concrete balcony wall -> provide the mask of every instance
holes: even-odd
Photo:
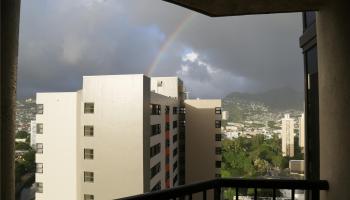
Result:
[[[329,180],[330,190],[326,192],[321,192],[321,199],[325,199],[330,200],[334,199],[343,200],[350,199],[350,117],[350,25],[349,21],[350,17],[349,11],[349,7],[345,1],[330,1],[319,10],[317,17],[317,38],[318,52],[319,74],[319,98],[320,132],[320,179]]]

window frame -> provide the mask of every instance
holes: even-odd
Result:
[[[91,183],[95,182],[94,181],[94,172],[88,171],[84,171],[84,182]]]
[[[215,128],[221,128],[221,120],[215,120]]]
[[[35,173],[43,174],[43,163],[36,163]]]
[[[36,134],[43,134],[43,123],[37,123],[36,126]]]
[[[178,108],[174,106],[172,110],[173,110],[173,115],[177,115],[178,113]]]
[[[215,114],[222,114],[222,108],[220,107],[215,107]]]
[[[35,145],[35,149],[37,154],[43,154],[43,143],[36,143]],[[39,147],[40,146],[42,147]]]
[[[35,185],[36,186],[35,191],[37,193],[43,193],[44,192],[43,189],[43,182],[36,182]]]
[[[178,161],[176,160],[173,164],[173,171],[174,173],[177,168],[178,166]]]
[[[161,181],[159,181],[152,187],[151,192],[153,192],[161,190]]]
[[[215,134],[215,141],[222,141],[222,134]]]
[[[84,125],[84,136],[89,137],[93,137],[94,135],[94,126],[92,125]]]
[[[178,154],[178,148],[177,147],[173,149],[173,157],[177,156]]]
[[[44,114],[44,104],[36,104],[36,113],[37,115],[41,115]]]
[[[84,194],[84,200],[94,200],[94,195],[90,194]]]
[[[177,120],[174,120],[172,126],[173,124],[173,129],[177,128],[178,127],[178,123]]]
[[[173,137],[173,144],[177,142],[178,140],[178,134],[174,134]]]
[[[84,114],[94,114],[95,112],[95,108],[94,110],[95,106],[94,102],[84,102]],[[92,104],[92,107],[89,107],[89,105],[91,106]]]
[[[88,148],[84,148],[84,160],[94,160],[94,149]]]
[[[159,173],[161,170],[161,163],[159,162],[152,167],[151,168],[150,179],[154,178],[158,173],[159,175]]]
[[[155,136],[160,134],[161,132],[161,124],[154,124],[152,125],[151,126],[151,136]]]
[[[159,153],[160,155],[161,149],[161,143],[157,143],[159,144],[154,144],[156,145],[151,146],[150,151],[150,158],[152,158],[158,155]]]
[[[216,160],[215,163],[215,168],[221,168],[222,164],[222,161],[220,161]]]
[[[215,147],[215,154],[218,155],[222,155],[222,148],[220,147]]]

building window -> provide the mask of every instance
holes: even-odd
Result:
[[[217,161],[215,162],[216,168],[221,168],[221,161]]]
[[[43,124],[41,123],[37,123],[36,128],[36,133],[39,134],[43,134]]]
[[[159,182],[161,181],[157,182],[157,184],[153,186],[151,190],[152,192],[157,191],[161,189],[161,182]]]
[[[36,153],[41,154],[43,153],[43,144],[41,143],[36,143]]]
[[[151,126],[152,128],[152,133],[151,134],[152,136],[157,135],[161,133],[161,125],[160,124],[156,124]]]
[[[176,147],[173,151],[173,157],[175,157],[177,155],[178,151],[178,149]]]
[[[84,182],[94,182],[94,174],[95,173],[91,172],[84,171]]]
[[[166,142],[166,146],[167,148],[170,147],[170,140],[167,139]]]
[[[181,127],[185,127],[186,123],[186,121],[179,121],[179,126]]]
[[[180,107],[179,112],[181,114],[185,114],[186,112],[186,108],[184,107]]]
[[[215,114],[221,114],[222,112],[221,107],[216,107],[215,110]]]
[[[165,111],[166,114],[169,114],[170,112],[170,107],[168,106],[166,106]]]
[[[169,156],[166,156],[165,162],[167,163],[165,164],[169,164],[170,163],[170,159]]]
[[[177,107],[173,107],[173,115],[176,115],[178,111],[178,108]]]
[[[173,164],[173,172],[175,172],[175,170],[176,170],[178,166],[178,162],[176,160]]]
[[[88,194],[84,194],[84,200],[94,200],[94,195]]]
[[[94,134],[94,127],[90,125],[85,125],[84,128],[84,136],[93,136]]]
[[[170,179],[170,172],[168,170],[166,173],[166,180]]]
[[[94,159],[94,150],[92,149],[86,149],[85,147],[84,152],[84,159],[86,160],[90,160]]]
[[[84,113],[94,113],[94,103],[84,103]]]
[[[168,122],[166,122],[165,126],[165,130],[168,131],[170,130],[170,123]]]
[[[161,166],[160,162],[158,163],[154,166],[151,168],[151,178],[152,178],[160,172]]]
[[[222,151],[221,147],[216,147],[215,150],[216,155],[221,155],[221,151]]]
[[[39,193],[43,193],[43,183],[41,182],[36,182],[35,187],[36,185],[36,192]]]
[[[160,153],[161,149],[161,144],[159,143],[155,145],[150,148],[150,158],[151,158]]]
[[[221,128],[221,120],[215,120],[215,128]]]
[[[178,134],[174,135],[173,136],[173,143],[177,142],[178,138]]]
[[[151,109],[151,114],[154,115],[160,115],[161,113],[161,105],[156,104],[152,104],[150,105]]]
[[[177,128],[177,121],[173,121],[173,129]]]
[[[177,183],[178,177],[176,174],[175,177],[173,179],[173,185],[175,185],[176,181]]]
[[[36,114],[43,114],[44,107],[43,104],[37,104],[36,109]]]
[[[36,163],[36,173],[43,173],[43,163]]]
[[[217,141],[221,141],[222,137],[222,135],[220,134],[215,134],[215,140]]]

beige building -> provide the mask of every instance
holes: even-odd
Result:
[[[293,174],[297,174],[303,176],[304,176],[305,171],[305,167],[304,160],[291,160],[289,161],[289,165],[290,173]]]
[[[294,155],[294,119],[290,118],[289,114],[285,114],[285,117],[281,120],[282,122],[282,129],[281,133],[282,141],[282,152],[283,156],[288,156],[293,157]]]
[[[298,118],[299,122],[299,145],[303,154],[305,151],[305,122],[304,113]]]
[[[183,82],[176,77],[162,77],[150,78],[143,75],[110,75],[106,76],[83,76],[83,89],[77,92],[57,93],[37,93],[38,114],[36,115],[37,131],[36,138],[38,151],[36,155],[36,163],[37,167],[36,180],[37,191],[36,200],[52,200],[67,199],[74,200],[113,199],[178,186],[180,178],[179,143],[180,143],[179,128],[186,123],[179,120],[180,112],[184,114],[183,101]],[[221,103],[218,99],[214,107],[220,107]],[[204,124],[215,124],[215,120],[210,118],[213,122],[204,122]],[[212,145],[215,138],[211,142],[204,146]],[[214,170],[210,177],[216,176]],[[206,171],[205,175],[211,174]],[[214,158],[211,162],[215,163]]]
[[[210,180],[221,177],[221,163],[222,159],[221,154],[221,140],[222,136],[221,131],[221,121],[222,117],[221,100],[216,100],[197,99],[193,100],[185,100],[186,114],[186,148],[185,157],[186,159],[185,164],[186,168],[185,177],[185,183],[188,184],[203,181]],[[195,194],[192,199],[202,199],[201,194]],[[208,199],[213,199],[213,192],[209,190]]]

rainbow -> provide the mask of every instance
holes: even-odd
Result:
[[[162,57],[162,56],[167,50],[171,44],[172,44],[179,34],[185,27],[185,26],[190,20],[194,15],[194,12],[190,12],[192,13],[187,14],[178,24],[174,30],[163,43],[160,48],[154,59],[150,65],[148,66],[145,74],[148,76],[150,76],[158,65]]]

